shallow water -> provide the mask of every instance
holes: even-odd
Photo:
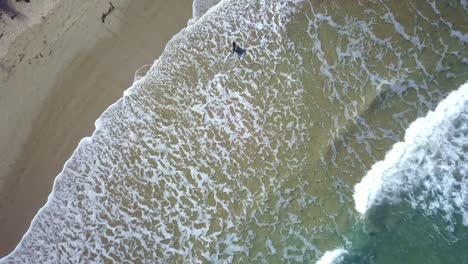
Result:
[[[416,118],[424,116],[467,79],[468,59],[467,4],[463,1],[381,1],[258,1],[240,0],[234,5],[225,0],[173,38],[162,55],[144,78],[137,80],[122,99],[108,109],[96,123],[96,130],[91,138],[84,139],[57,179],[48,202],[35,218],[30,229],[14,252],[1,262],[106,262],[145,263],[162,262],[295,263],[317,261],[325,252],[344,247],[348,252],[341,255],[344,263],[394,263],[395,259],[404,263],[461,263],[468,258],[462,250],[467,242],[467,231],[461,219],[467,204],[465,190],[458,202],[460,210],[452,210],[449,219],[445,210],[434,210],[429,214],[404,198],[392,203],[376,203],[360,213],[355,208],[353,188],[376,162],[383,159],[394,143],[404,140],[405,131]],[[231,40],[235,40],[248,51],[242,59],[230,54]],[[400,192],[424,204],[424,197],[416,186]],[[461,133],[457,140],[465,152],[466,135]],[[466,173],[458,173],[456,177],[465,179]],[[467,153],[458,153],[463,162]],[[441,151],[451,146],[439,144]]]

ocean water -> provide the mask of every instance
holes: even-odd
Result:
[[[468,78],[468,5],[467,1],[414,1],[223,0],[175,36],[144,77],[139,77],[120,100],[106,110],[96,122],[96,129],[91,137],[83,139],[56,179],[47,204],[39,211],[19,246],[0,263],[315,263],[468,263],[468,182],[468,86],[463,84]],[[241,59],[230,52],[233,39],[248,51]]]

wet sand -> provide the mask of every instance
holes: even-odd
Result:
[[[44,205],[51,190],[54,178],[59,174],[65,161],[69,158],[81,139],[94,131],[94,122],[107,107],[121,97],[124,90],[131,86],[135,71],[143,65],[150,64],[159,56],[168,40],[185,26],[191,15],[192,2],[188,0],[137,0],[112,0],[114,8],[102,21],[102,14],[108,12],[110,6],[108,1],[45,0],[40,3],[16,3],[19,11],[24,13],[27,19],[2,26],[3,30],[13,30],[0,40],[0,144],[0,156],[0,257],[9,253],[18,243],[37,211]]]

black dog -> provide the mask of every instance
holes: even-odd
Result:
[[[242,57],[243,54],[245,54],[246,50],[238,46],[236,42],[233,41],[232,45],[233,44],[232,52],[234,53],[234,52],[240,57]]]
[[[9,4],[7,0],[0,0],[0,10],[4,12],[9,15],[11,19],[17,18],[22,19],[23,19],[26,17]]]

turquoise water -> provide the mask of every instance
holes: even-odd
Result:
[[[122,99],[108,109],[96,123],[96,132],[83,140],[56,180],[48,202],[35,218],[28,232],[13,253],[3,259],[1,263],[86,263],[90,262],[105,263],[308,263],[330,259],[343,263],[466,263],[467,210],[467,88],[458,88],[467,80],[468,58],[468,5],[463,1],[258,1],[223,1],[172,39],[146,76],[135,82]],[[248,51],[241,59],[229,53],[233,39]],[[455,96],[443,99],[457,89]]]

